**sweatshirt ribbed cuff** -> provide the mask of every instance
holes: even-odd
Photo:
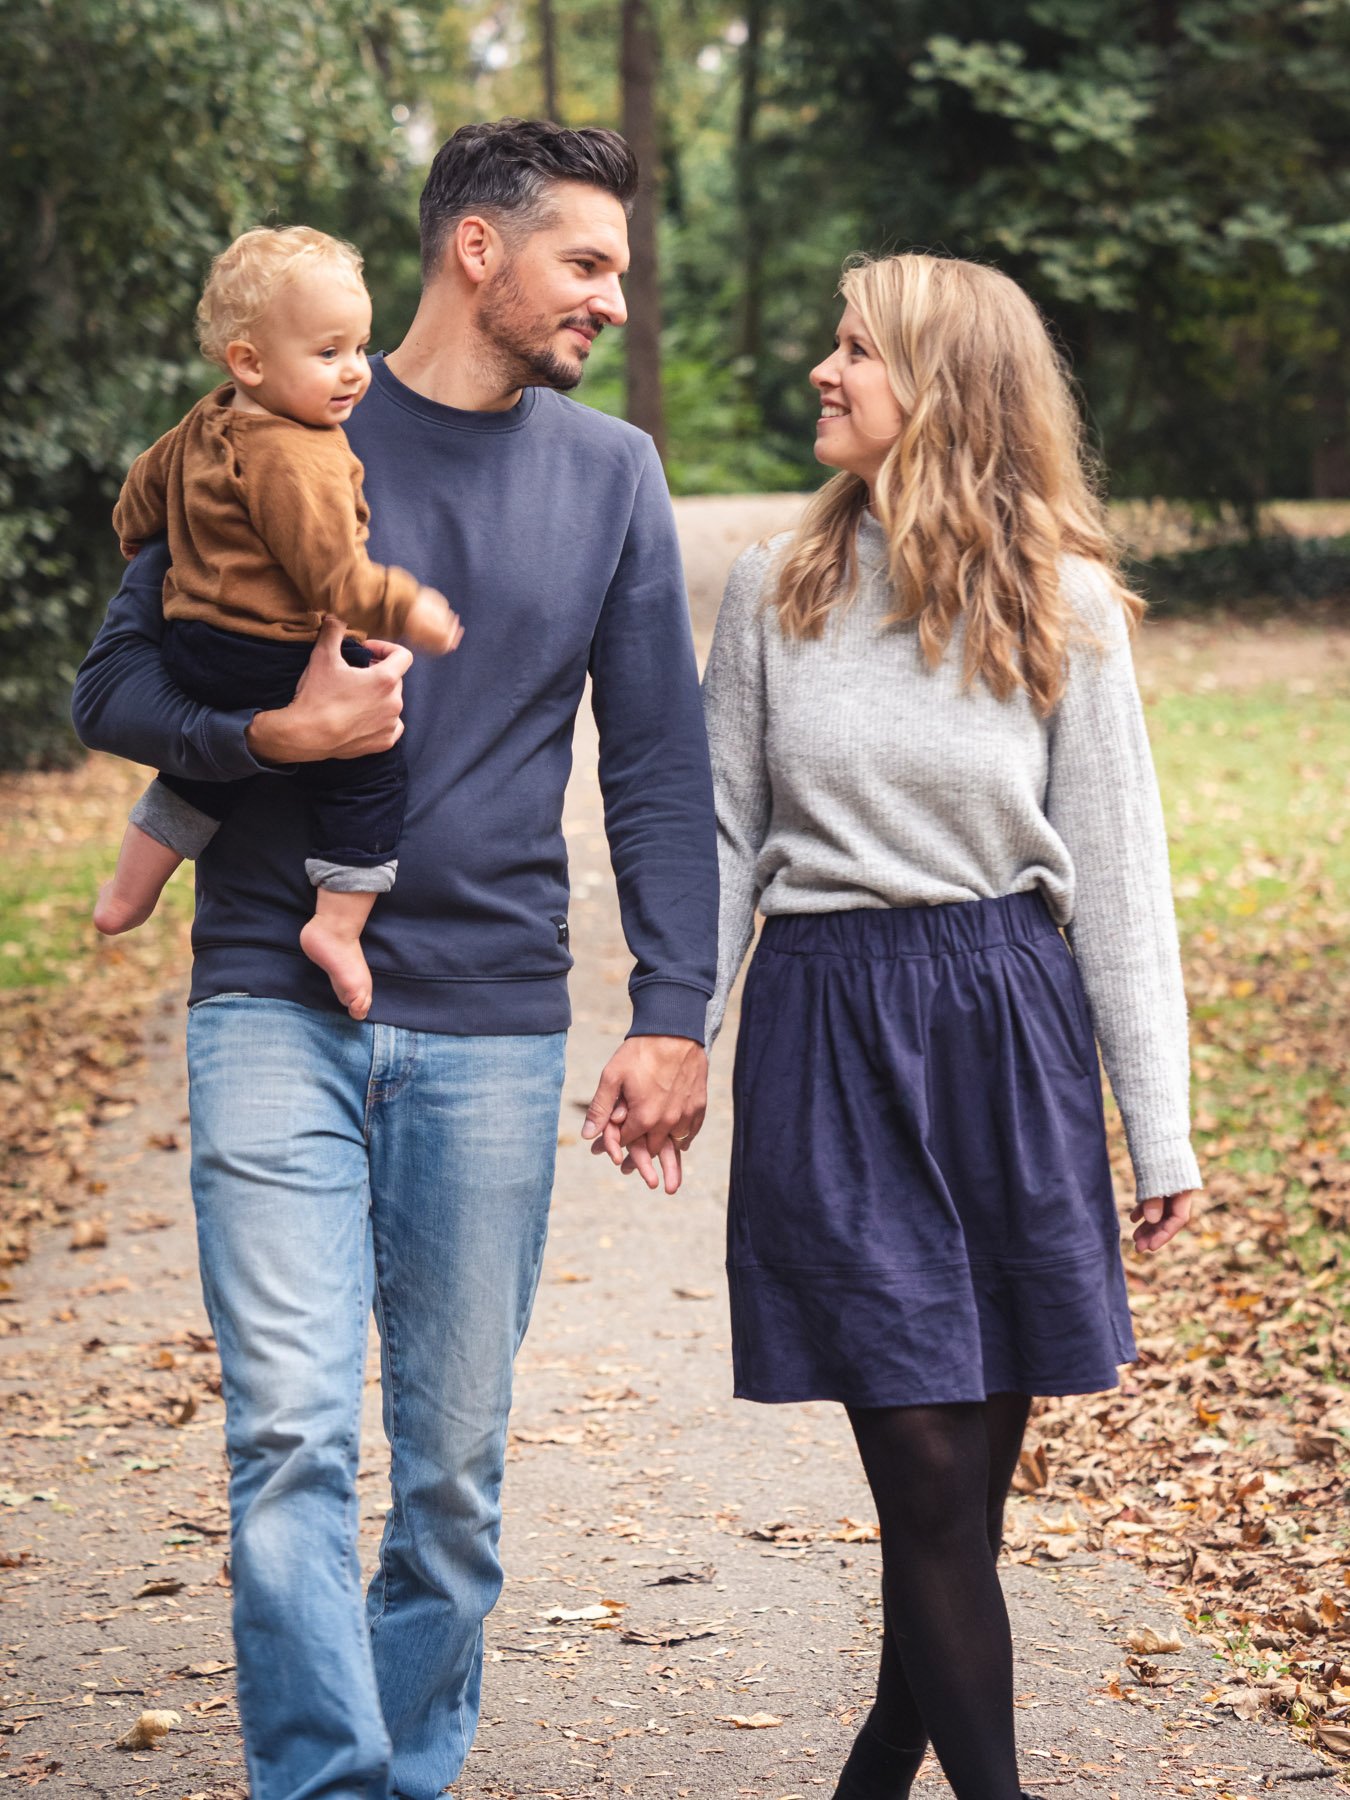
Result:
[[[650,1035],[668,1035],[688,1038],[702,1045],[708,1001],[707,991],[681,983],[653,979],[630,991],[634,1019],[627,1036]]]
[[[245,734],[259,709],[254,707],[243,710],[227,711],[206,711],[203,720],[205,741],[202,747],[213,765],[212,778],[223,780],[247,779],[260,773],[285,773],[286,769],[261,762],[254,757],[248,746]]]
[[[1195,1155],[1188,1137],[1130,1147],[1135,1177],[1137,1198],[1141,1200],[1201,1188],[1203,1184]]]

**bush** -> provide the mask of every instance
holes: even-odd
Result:
[[[1259,604],[1311,602],[1343,597],[1350,601],[1350,535],[1329,538],[1265,537],[1252,540],[1214,545],[1186,552],[1128,562],[1128,577],[1150,603],[1175,613]]]
[[[301,221],[356,238],[383,262],[388,218],[416,216],[385,83],[398,78],[414,43],[414,15],[389,0],[250,0],[221,8],[186,0],[10,0],[0,82],[0,324],[5,342],[0,407],[0,767],[66,759],[75,749],[66,719],[70,682],[121,566],[109,516],[130,459],[184,412],[211,379],[192,354],[192,313],[210,257],[242,229],[270,221]]]

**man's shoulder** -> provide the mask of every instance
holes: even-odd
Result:
[[[536,404],[536,418],[549,429],[565,435],[586,452],[606,456],[628,468],[640,470],[654,455],[653,441],[649,434],[632,424],[552,389],[540,388]]]

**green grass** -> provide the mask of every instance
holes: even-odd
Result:
[[[0,991],[59,988],[62,983],[81,980],[100,964],[134,947],[133,962],[150,972],[160,960],[179,953],[182,922],[192,914],[191,870],[180,871],[173,880],[152,923],[113,946],[100,940],[92,924],[92,908],[99,886],[113,870],[127,812],[141,785],[141,772],[109,759],[94,758],[76,770],[9,776],[0,783]]]
[[[81,848],[45,856],[40,866],[18,867],[9,862],[0,867],[0,991],[46,986],[79,978],[90,958],[99,954],[101,947],[91,921],[93,901],[100,884],[111,871],[115,854],[101,847],[95,850]],[[168,917],[179,920],[192,916],[191,875],[181,873],[172,880],[161,905]]]
[[[1286,1116],[1303,1113],[1319,1094],[1328,1093],[1325,1107],[1346,1105],[1346,1093],[1327,1091],[1342,1078],[1317,1052],[1334,1038],[1334,1008],[1346,994],[1350,947],[1345,930],[1350,903],[1350,703],[1337,692],[1302,693],[1282,686],[1237,693],[1175,693],[1160,695],[1150,707],[1150,729],[1168,816],[1178,920],[1190,967],[1198,1087],[1211,1103],[1245,1117],[1254,1099]],[[1259,1141],[1249,1141],[1241,1150],[1259,1168],[1265,1154]]]
[[[1311,1158],[1342,1159],[1350,1145],[1350,1085],[1346,1078],[1345,1022],[1350,1002],[1350,693],[1333,666],[1316,679],[1237,692],[1163,692],[1149,707],[1149,724],[1169,821],[1174,886],[1191,1004],[1194,1106],[1202,1164],[1216,1191],[1224,1192],[1215,1175],[1231,1176],[1229,1199],[1269,1250],[1254,1257],[1243,1278],[1256,1287],[1294,1269],[1320,1280],[1321,1301],[1350,1305],[1350,1278],[1342,1221],[1320,1217],[1305,1177]],[[1319,1311],[1306,1320],[1315,1342],[1328,1336],[1332,1318]],[[1335,1357],[1327,1373],[1348,1374]],[[1295,1298],[1291,1318],[1304,1312]]]

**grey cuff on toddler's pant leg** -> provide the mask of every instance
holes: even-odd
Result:
[[[373,867],[355,867],[333,863],[319,858],[308,858],[305,865],[306,874],[312,885],[333,892],[352,892],[385,893],[394,887],[398,864],[396,857]]]
[[[206,847],[219,829],[219,822],[192,805],[160,780],[156,780],[143,792],[130,813],[130,822],[148,836],[186,859],[195,860]]]

